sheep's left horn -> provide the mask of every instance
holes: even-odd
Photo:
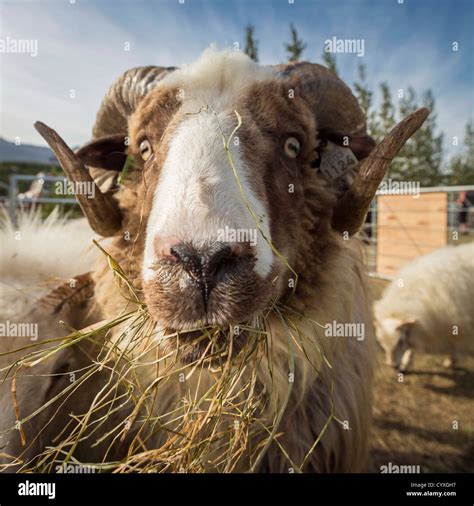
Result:
[[[34,125],[36,129],[46,141],[56,156],[62,168],[72,182],[88,183],[89,187],[94,189],[94,197],[89,199],[89,195],[79,192],[76,193],[76,197],[82,210],[87,218],[91,227],[95,232],[104,237],[114,236],[120,229],[122,217],[118,204],[110,194],[105,194],[101,192],[90,175],[87,169],[81,161],[67,145],[57,132],[38,120]]]
[[[351,236],[358,231],[362,225],[371,203],[390,163],[408,140],[422,125],[429,114],[429,109],[421,108],[408,116],[396,125],[361,164],[360,168],[352,185],[340,199],[333,213],[332,224],[333,228],[341,232],[348,232]]]

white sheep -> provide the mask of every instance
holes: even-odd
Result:
[[[421,350],[435,354],[449,354],[450,358],[444,361],[444,366],[455,365],[459,352],[474,352],[474,242],[458,246],[448,246],[418,258],[401,269],[386,289],[381,299],[375,304],[376,332],[378,341],[385,351],[387,364],[404,371],[408,368],[413,358],[413,350]]]

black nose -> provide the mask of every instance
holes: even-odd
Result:
[[[228,268],[232,266],[233,251],[230,245],[220,242],[216,242],[201,248],[196,248],[188,243],[181,243],[170,248],[170,252],[182,266],[202,291],[204,299],[207,302],[210,292],[224,275]]]

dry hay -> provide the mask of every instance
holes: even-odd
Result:
[[[284,305],[275,304],[254,318],[252,326],[239,326],[247,334],[242,349],[233,354],[236,334],[234,328],[199,327],[192,342],[181,342],[176,350],[164,353],[166,341],[179,339],[179,332],[157,338],[156,324],[139,298],[121,267],[99,244],[95,243],[106,256],[117,283],[117,288],[127,300],[131,309],[112,320],[104,321],[82,330],[72,330],[66,337],[35,343],[23,348],[24,356],[0,371],[4,380],[12,377],[12,399],[18,423],[0,434],[18,431],[24,440],[22,426],[56,403],[64,403],[84,384],[96,375],[107,372],[108,378],[84,413],[72,415],[66,426],[54,441],[55,445],[47,447],[29,463],[20,465],[19,472],[52,472],[60,466],[71,464],[93,466],[98,472],[204,472],[209,470],[223,472],[241,471],[241,458],[247,454],[245,471],[256,471],[271,444],[276,444],[295,472],[302,471],[330,423],[342,423],[336,416],[332,407],[322,430],[307,452],[302,462],[293,462],[279,441],[279,426],[287,407],[294,383],[288,380],[287,392],[277,407],[274,418],[270,423],[263,420],[262,415],[268,402],[270,385],[258,385],[258,370],[262,363],[268,366],[268,377],[273,378],[272,348],[273,340],[268,320],[270,316],[278,318],[287,332],[288,340],[286,349],[289,375],[294,374],[296,348],[316,372],[322,367],[332,368],[324,352],[311,337],[303,335],[297,322],[307,318]],[[15,387],[18,372],[49,360],[68,347],[77,347],[86,342],[94,345],[87,367],[63,374],[73,374],[78,378],[29,416],[21,417],[22,408],[17,403]],[[211,372],[214,380],[204,394],[189,394],[168,412],[157,416],[154,407],[166,382],[176,381],[176,373],[187,380],[194,376],[199,387],[204,370]],[[293,274],[297,285],[297,274],[262,231],[258,218],[247,200],[230,152],[229,143],[241,124],[240,115],[236,112],[237,126],[227,140],[223,137],[223,144],[242,196],[259,232],[277,256]],[[78,445],[86,443],[92,447],[100,445],[108,442],[100,463],[78,463],[73,454]],[[207,346],[206,355],[189,363],[181,363],[180,356],[203,340]],[[127,444],[126,457],[118,462],[107,457],[118,442]],[[312,365],[307,350],[308,343],[319,351],[321,366]],[[150,448],[149,440],[157,431],[166,434],[161,445]],[[153,380],[144,385],[140,373],[145,367],[155,371]],[[324,327],[317,322],[307,319],[313,328]],[[106,424],[111,420],[115,421],[112,429]],[[6,469],[18,461],[3,465]],[[19,352],[14,349],[5,355]],[[252,448],[252,441],[259,442]]]

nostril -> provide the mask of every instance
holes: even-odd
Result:
[[[222,243],[215,243],[208,247],[199,249],[199,250],[186,243],[181,243],[170,247],[170,254],[179,262],[192,277],[200,281],[208,283],[214,275],[218,272],[220,267],[232,256],[232,249],[229,245]]]
[[[225,275],[226,273],[237,260],[236,255],[232,247],[225,243],[217,242],[198,249],[187,243],[181,243],[174,245],[170,248],[170,253],[195,282],[202,292],[206,302],[210,292]]]
[[[223,264],[231,257],[232,253],[232,249],[229,245],[222,243],[215,243],[203,253],[202,258],[202,263],[204,274],[208,276],[216,273]]]
[[[191,276],[191,277],[197,281],[200,281],[203,277],[203,273],[202,264],[200,256],[195,249],[188,244],[184,243],[180,243],[171,247],[170,250],[171,255],[176,259]]]
[[[174,255],[172,252],[173,247],[179,244],[180,240],[176,237],[155,237],[154,242],[154,247],[155,253],[158,258],[162,258],[173,257]]]

